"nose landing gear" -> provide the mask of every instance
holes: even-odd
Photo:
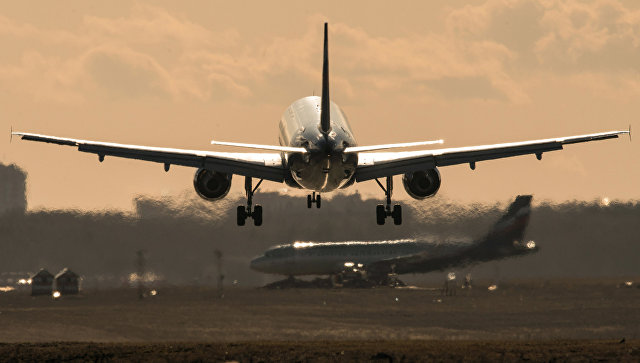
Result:
[[[384,225],[387,217],[392,217],[395,225],[402,225],[402,209],[401,205],[397,204],[393,206],[393,210],[391,207],[391,199],[393,188],[393,181],[392,176],[386,177],[386,189],[382,184],[377,178],[375,179],[377,183],[380,187],[385,193],[386,199],[386,206],[382,204],[378,204],[376,207],[376,219],[378,225]]]
[[[256,205],[252,209],[252,199],[255,192],[256,192],[263,180],[264,179],[260,179],[255,188],[252,187],[252,177],[245,177],[245,190],[247,198],[247,207],[241,206],[237,206],[237,226],[244,226],[247,218],[252,218],[255,226],[260,226],[262,223],[262,205]]]
[[[308,208],[312,208],[312,204],[315,203],[317,208],[320,208],[321,206],[321,196],[318,192],[317,196],[315,191],[314,193],[313,191],[312,195],[307,195],[307,206]]]

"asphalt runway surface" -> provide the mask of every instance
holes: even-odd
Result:
[[[227,288],[222,299],[212,287],[158,287],[156,296],[139,299],[135,288],[83,291],[81,295],[54,300],[49,297],[31,297],[26,290],[0,293],[0,343],[0,356],[40,360],[44,359],[85,360],[120,358],[127,360],[149,359],[190,360],[198,359],[227,360],[331,360],[402,359],[449,359],[468,358],[549,360],[553,358],[574,357],[638,361],[640,355],[640,288],[617,287],[617,281],[556,281],[503,282],[495,291],[488,291],[487,284],[477,283],[471,290],[457,288],[455,296],[443,296],[438,288],[314,289],[275,290],[240,288]]]

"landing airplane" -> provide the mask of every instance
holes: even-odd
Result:
[[[164,164],[164,170],[168,172],[172,164],[196,168],[193,184],[198,195],[207,200],[213,201],[225,197],[229,192],[233,174],[244,176],[247,205],[237,207],[237,225],[244,225],[247,218],[252,218],[256,226],[262,225],[262,206],[252,204],[254,194],[264,180],[283,183],[291,187],[313,191],[307,197],[307,208],[322,206],[320,194],[351,186],[356,182],[375,180],[386,195],[386,205],[380,204],[376,206],[376,220],[379,225],[384,224],[387,217],[392,217],[395,225],[402,224],[402,210],[399,204],[392,206],[393,176],[403,174],[402,181],[407,194],[416,199],[423,199],[436,195],[442,181],[437,167],[469,163],[472,171],[480,161],[532,154],[540,160],[544,152],[564,149],[562,145],[615,138],[630,131],[612,131],[576,136],[479,146],[398,152],[374,152],[381,150],[440,144],[442,140],[366,146],[358,146],[345,114],[329,97],[328,27],[325,22],[322,82],[322,95],[306,97],[293,102],[284,112],[279,123],[279,146],[212,141],[211,145],[243,147],[271,151],[258,153],[239,153],[165,148],[92,141],[21,132],[11,132],[25,140],[77,147],[79,151],[96,154],[101,163],[108,156],[142,160]],[[386,186],[381,182],[379,178],[386,178]],[[254,188],[253,178],[259,179]]]
[[[390,275],[413,273],[423,273],[455,267],[511,257],[527,255],[539,251],[534,241],[523,241],[524,234],[529,221],[531,196],[517,196],[505,214],[495,225],[486,236],[473,243],[451,241],[440,243],[419,238],[372,242],[300,242],[272,247],[260,256],[251,261],[250,267],[257,271],[288,276],[315,275],[339,276],[352,272],[355,268],[368,280],[380,285],[387,284]]]

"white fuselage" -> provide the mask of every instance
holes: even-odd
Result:
[[[374,242],[342,242],[324,243],[298,242],[288,245],[276,246],[267,250],[263,256],[258,257],[251,261],[251,268],[260,272],[293,276],[302,275],[327,275],[340,273],[345,270],[345,263],[352,263],[356,266],[360,264],[367,265],[373,262],[422,252],[426,253],[430,246],[411,239]],[[433,253],[443,252],[432,250]]]
[[[346,116],[336,103],[330,102],[330,112],[331,130],[327,133],[323,133],[319,127],[321,112],[321,98],[316,96],[309,96],[293,102],[284,112],[279,124],[279,142],[281,146],[303,147],[309,151],[305,154],[299,153],[286,153],[285,159],[294,181],[302,188],[320,192],[328,192],[344,186],[353,178],[358,161],[356,153],[344,154],[344,148],[356,146],[356,142]]]

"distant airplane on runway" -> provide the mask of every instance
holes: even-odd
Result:
[[[285,183],[289,186],[313,191],[307,197],[307,208],[322,206],[320,194],[348,187],[357,182],[375,180],[386,195],[386,205],[380,204],[376,206],[376,220],[379,225],[384,224],[387,217],[392,217],[395,225],[402,224],[402,210],[399,204],[392,206],[393,176],[402,174],[403,185],[408,194],[415,199],[422,199],[436,195],[441,183],[438,167],[468,163],[473,170],[477,162],[522,155],[533,154],[540,160],[544,152],[563,149],[562,145],[615,138],[630,131],[613,131],[576,136],[479,146],[398,152],[374,152],[379,150],[441,144],[442,140],[366,146],[358,146],[345,115],[338,105],[332,102],[329,95],[329,70],[327,25],[325,22],[322,85],[322,97],[310,96],[295,101],[286,109],[279,123],[279,146],[214,141],[210,144],[268,150],[272,152],[252,153],[237,153],[164,148],[91,141],[20,132],[11,133],[23,139],[77,147],[79,151],[97,154],[101,163],[106,155],[162,163],[166,172],[172,164],[197,168],[194,179],[194,189],[203,199],[216,200],[225,197],[229,191],[233,174],[244,176],[247,205],[237,207],[237,225],[244,225],[247,218],[252,218],[256,226],[262,224],[262,206],[252,206],[254,194],[263,180]],[[254,188],[253,178],[260,179]],[[386,185],[379,181],[386,177]]]
[[[449,241],[445,243],[423,240],[419,238],[373,242],[300,242],[272,247],[261,256],[251,261],[251,268],[261,272],[289,276],[316,275],[345,276],[358,272],[360,278],[382,285],[388,284],[391,275],[413,273],[423,273],[505,258],[525,255],[537,252],[538,248],[534,242],[523,239],[530,215],[531,196],[518,196],[508,209],[506,213],[495,225],[486,236],[476,242],[468,243]]]

